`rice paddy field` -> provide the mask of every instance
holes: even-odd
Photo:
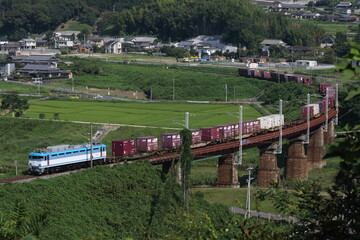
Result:
[[[147,126],[156,127],[183,128],[185,112],[190,112],[190,128],[196,129],[201,127],[205,127],[234,122],[238,121],[238,112],[239,106],[234,104],[208,104],[174,103],[138,103],[98,101],[58,101],[52,100],[50,101],[41,101],[31,103],[30,107],[25,116],[31,118],[39,118],[39,114],[45,114],[45,119],[52,119],[57,112],[61,120],[90,122],[99,123],[110,123]],[[244,106],[244,120],[257,118],[262,115],[250,106]]]

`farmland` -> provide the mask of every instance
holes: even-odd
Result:
[[[178,103],[136,103],[120,102],[90,101],[43,101],[41,102],[35,102],[30,105],[30,109],[26,112],[26,117],[38,118],[41,113],[45,114],[45,118],[52,119],[55,113],[59,113],[60,120],[77,121],[124,124],[133,125],[141,125],[157,127],[170,127],[181,128],[184,118],[185,111],[191,113],[190,122],[190,128],[198,128],[208,126],[213,126],[237,121],[238,106],[230,104],[200,104]],[[244,119],[253,119],[261,115],[250,106],[246,106],[244,112]]]
[[[255,79],[251,79],[235,76],[227,76],[209,73],[195,72],[185,71],[180,68],[173,68],[168,66],[154,65],[146,65],[126,64],[114,62],[105,62],[100,60],[72,58],[65,58],[64,61],[73,61],[72,70],[75,74],[74,81],[74,86],[86,86],[95,88],[128,90],[145,92],[149,96],[151,89],[153,94],[153,98],[158,100],[161,99],[169,100],[173,99],[180,100],[225,100],[225,85],[228,85],[228,99],[244,99],[253,97],[262,90],[275,83]],[[71,88],[72,81],[68,79],[67,84],[68,88]]]

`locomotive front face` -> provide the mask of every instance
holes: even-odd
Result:
[[[44,169],[45,168],[47,164],[46,160],[46,156],[44,154],[38,153],[30,153],[29,156],[29,165],[30,171],[35,173],[39,174],[43,173]]]

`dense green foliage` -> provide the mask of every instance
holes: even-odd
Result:
[[[108,0],[104,1],[94,0],[57,1],[51,0],[26,1],[20,0],[1,0],[0,5],[0,32],[11,39],[18,40],[25,37],[30,33],[43,33],[54,30],[57,26],[71,19],[76,19],[80,22],[91,26],[96,24],[98,30],[101,34],[120,35],[128,34],[132,35],[139,34],[156,35],[161,39],[167,41],[182,40],[186,38],[198,35],[223,35],[224,41],[235,44],[240,44],[254,50],[258,49],[258,43],[265,38],[274,38],[281,39],[291,45],[315,45],[323,36],[323,31],[315,25],[308,23],[298,23],[279,15],[275,15],[266,13],[255,5],[251,5],[248,1],[234,0],[223,2],[214,0],[208,1],[203,0],[199,1],[167,0],[156,1],[150,0],[139,0],[135,1],[125,0]],[[63,9],[59,13],[58,9]]]
[[[201,194],[192,195],[189,214],[182,210],[182,200],[180,187],[171,178],[167,178],[148,163],[130,164],[118,165],[111,168],[103,166],[63,177],[24,184],[7,185],[0,187],[0,211],[3,219],[0,226],[0,233],[3,239],[15,239],[13,238],[4,238],[4,233],[10,230],[20,237],[30,234],[34,236],[38,235],[40,239],[124,239],[128,237],[136,239],[245,239],[250,236],[254,237],[272,233],[274,237],[284,236],[289,230],[274,230],[274,226],[282,226],[278,224],[269,225],[252,220],[245,221],[238,217],[231,215],[226,207],[219,205],[210,205],[202,199]],[[21,216],[28,218],[38,219],[37,223],[44,222],[37,228],[37,234],[32,231],[20,231],[22,229],[3,224],[12,219],[16,222],[21,222]],[[262,231],[253,231],[254,226],[263,226],[268,226]],[[19,205],[22,209],[19,219],[13,216],[18,211]],[[42,218],[38,218],[39,214]]]
[[[147,65],[125,64],[110,62],[105,62],[98,60],[93,60],[74,58],[68,58],[75,63],[70,69],[75,72],[75,84],[78,85],[99,88],[106,88],[137,91],[143,91],[149,99],[152,91],[153,100],[169,100],[173,99],[173,92],[175,100],[200,100],[225,101],[225,84],[227,84],[229,93],[228,100],[233,99],[233,88],[236,87],[236,94],[235,99],[241,99],[253,97],[263,89],[273,84],[270,82],[254,79],[232,76],[225,76],[208,73],[184,71],[182,68],[176,68],[154,65]],[[83,66],[78,69],[76,66]],[[68,83],[71,84],[71,79]]]
[[[23,115],[25,111],[29,108],[28,100],[26,99],[21,98],[14,92],[10,92],[12,93],[4,94],[3,93],[1,103],[0,107],[0,110],[8,111],[16,113],[15,114],[15,116],[19,116]]]
[[[192,139],[192,132],[188,129],[184,128],[180,133],[182,146],[181,144],[180,166],[181,164],[181,178],[182,188],[184,199],[184,206],[187,211],[189,210],[189,199],[190,181],[191,163],[193,159],[193,155],[191,151]]]
[[[283,101],[283,112],[285,116],[285,120],[290,120],[297,119],[301,117],[301,106],[306,105],[307,94],[309,93],[311,94],[316,92],[314,88],[309,88],[308,86],[292,82],[277,84],[265,90],[264,96],[261,96],[260,100],[265,102],[265,104],[270,105],[270,109],[273,109],[274,112],[278,112],[279,104],[279,100],[282,99]]]
[[[280,15],[267,14],[257,7],[251,4],[247,1],[234,0],[223,2],[215,0],[207,1],[203,0],[199,1],[164,0],[118,12],[110,13],[104,16],[99,24],[99,30],[105,33],[118,35],[129,34],[143,34],[156,35],[163,40],[182,40],[193,36],[202,35],[222,35],[225,41],[231,43],[246,46],[251,49],[257,49],[257,44],[265,38],[272,38],[281,39],[291,45],[316,45],[323,35],[323,31],[315,25],[310,23],[301,24],[293,21]]]

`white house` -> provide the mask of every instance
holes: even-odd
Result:
[[[72,47],[74,46],[74,42],[73,41],[61,40],[56,40],[54,44],[54,47],[57,49],[64,47]]]
[[[23,39],[19,41],[20,43],[21,50],[22,49],[35,49],[36,47],[36,41],[33,39]]]
[[[310,67],[314,67],[317,66],[317,61],[307,60],[296,60],[295,64],[298,66]]]
[[[105,53],[114,54],[121,54],[122,52],[122,46],[123,40],[122,42],[123,38],[122,40],[114,40],[108,41],[105,45]]]
[[[0,38],[0,45],[7,44],[8,42],[8,40],[4,38]]]
[[[58,41],[56,40],[67,41],[74,41],[78,39],[78,34],[80,34],[80,31],[62,31],[58,32],[54,32],[53,35],[53,40]]]

